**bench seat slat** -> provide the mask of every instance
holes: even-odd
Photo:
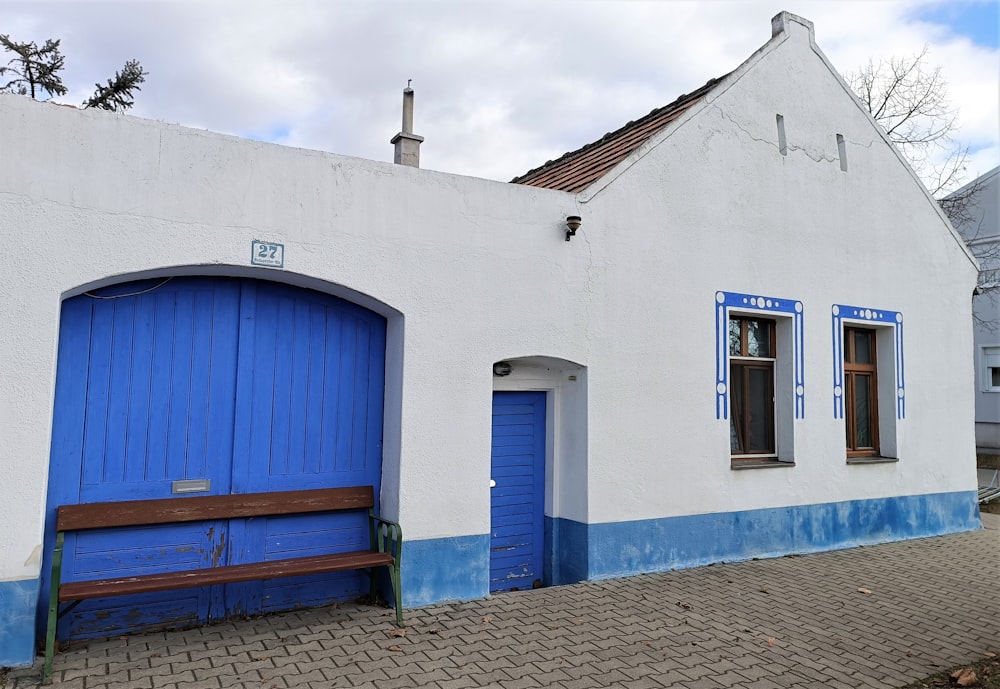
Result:
[[[344,553],[253,563],[107,579],[65,583],[60,587],[58,597],[60,602],[212,585],[269,579],[359,569],[393,564],[393,558],[390,554],[371,551],[355,551]]]
[[[234,519],[278,515],[367,508],[374,507],[374,492],[372,486],[351,487],[263,493],[206,496],[66,505],[57,509],[57,531],[70,531],[127,526],[138,526],[221,519]]]

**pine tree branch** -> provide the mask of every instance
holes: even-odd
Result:
[[[133,107],[133,91],[141,91],[140,84],[144,82],[147,72],[144,72],[138,60],[130,60],[125,63],[123,69],[107,80],[107,85],[95,84],[96,89],[93,95],[82,104],[84,108],[95,107],[114,112],[121,112]]]

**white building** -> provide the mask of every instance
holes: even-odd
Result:
[[[981,268],[979,288],[973,300],[974,324],[974,352],[976,372],[975,429],[977,447],[988,454],[1000,454],[1000,167],[997,167],[952,194],[952,197],[968,197],[965,216],[956,228],[979,259]]]
[[[211,494],[373,482],[384,514],[404,525],[403,596],[406,606],[480,597],[510,586],[550,585],[756,557],[808,552],[979,528],[974,467],[971,302],[978,266],[924,188],[816,46],[811,23],[785,12],[774,18],[772,38],[732,73],[511,184],[276,146],[130,117],[0,96],[0,229],[6,261],[0,275],[0,485],[0,665],[24,665],[33,660],[37,610],[45,607],[55,505],[170,496],[176,481],[195,481]],[[328,601],[330,588],[259,584],[235,592],[89,601],[66,616],[61,634],[76,638]],[[103,534],[71,544],[66,577],[135,569],[208,550],[222,556],[264,546],[243,524],[207,533],[164,528],[157,543],[120,555],[131,535]],[[353,596],[357,582],[337,579],[338,596]],[[583,224],[567,242],[568,216],[580,216]]]

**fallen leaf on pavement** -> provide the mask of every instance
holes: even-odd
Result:
[[[993,652],[987,652],[986,651],[985,656],[991,658],[997,657],[997,654]]]
[[[773,647],[776,645],[776,641],[773,637],[769,637],[767,641],[768,641],[769,646]]]
[[[691,609],[691,605],[678,601],[677,605],[687,610]]]
[[[402,648],[398,646],[390,646],[388,650],[396,652],[402,652]]]
[[[862,587],[861,587],[856,590],[859,592],[866,595],[871,595],[872,591],[866,588]]]
[[[482,622],[485,623],[490,623],[493,619],[491,615],[487,615],[482,618]]]
[[[951,674],[951,677],[959,687],[967,687],[975,685],[977,681],[977,675],[973,670],[966,668],[964,669],[957,670]]]
[[[391,638],[398,638],[405,637],[406,631],[405,629],[400,628],[398,629],[394,629],[387,632],[387,635]]]
[[[766,588],[762,587],[758,589],[760,590],[759,591],[763,593],[768,594],[769,592]]]

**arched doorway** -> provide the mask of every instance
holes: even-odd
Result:
[[[586,534],[588,519],[588,436],[587,367],[555,356],[507,357],[493,365],[493,397],[490,508],[490,591],[500,591],[544,585],[572,583],[588,578],[588,554]]]
[[[180,277],[120,284],[68,299],[62,307],[47,512],[47,541],[52,540],[52,517],[58,504],[173,497],[186,493],[210,495],[372,484],[378,498],[381,473],[386,319],[372,312],[323,293],[260,280],[217,277]],[[159,527],[142,531],[108,530],[66,538],[63,581],[120,573],[123,577],[150,569],[184,569],[214,562],[236,563],[352,549],[368,538],[365,521],[336,518],[287,517]],[[219,618],[353,599],[368,588],[362,574],[352,573],[214,587],[84,602],[61,620],[59,638],[102,636],[145,628],[196,624]],[[43,565],[41,610],[46,610],[50,562]]]

